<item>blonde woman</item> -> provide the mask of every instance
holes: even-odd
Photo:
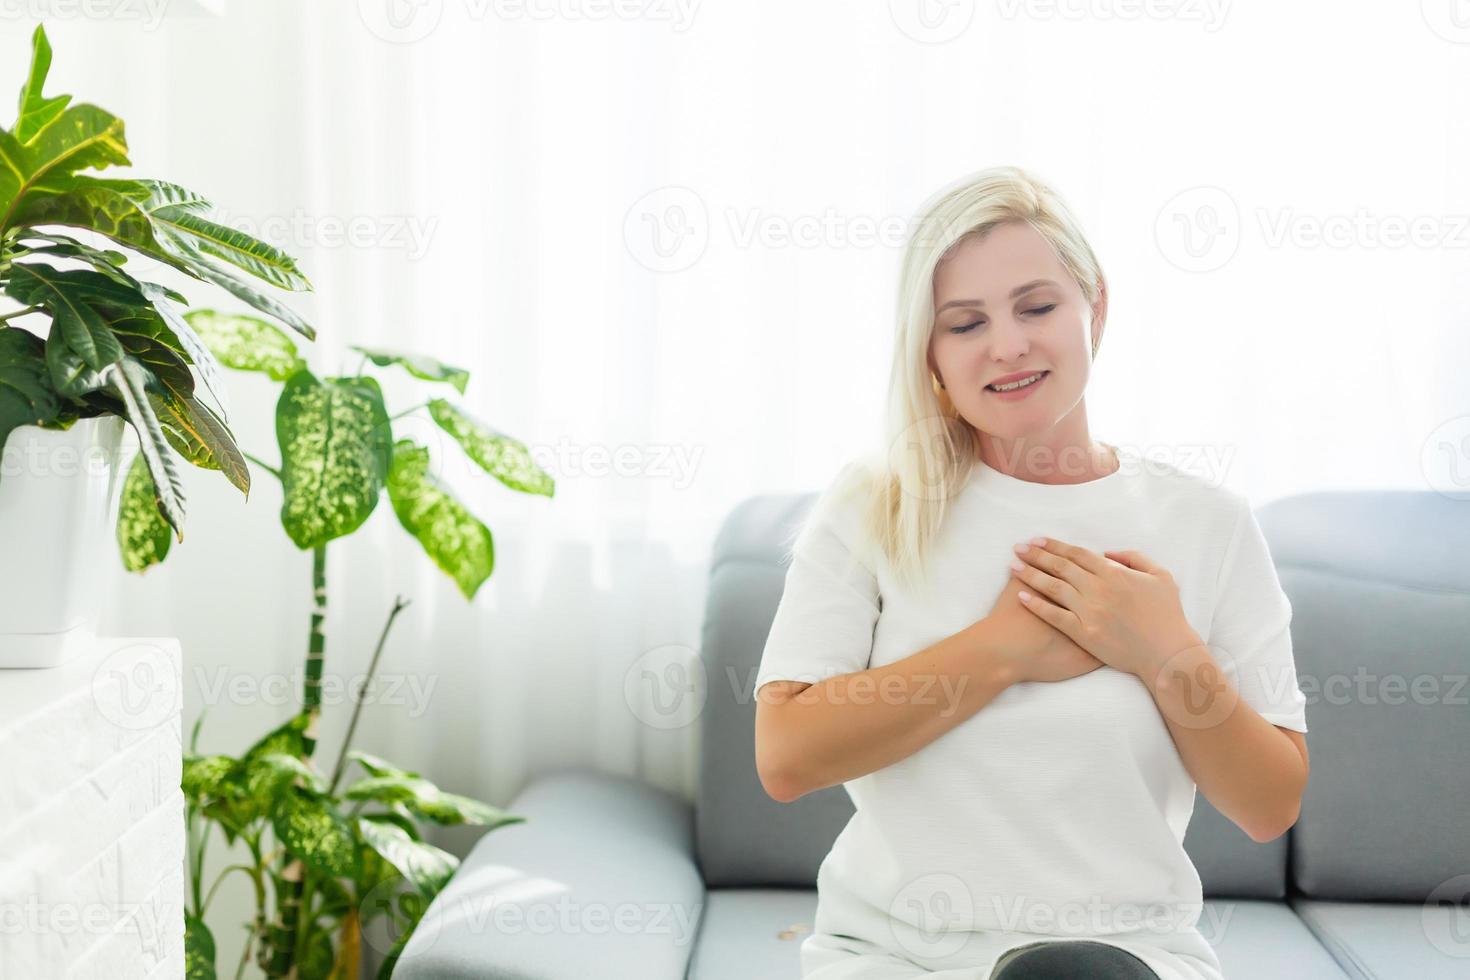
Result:
[[[1256,842],[1277,838],[1295,822],[1308,773],[1304,697],[1297,683],[1289,629],[1291,609],[1245,496],[1171,463],[1092,438],[1084,397],[1108,312],[1103,271],[1072,215],[1051,188],[1019,168],[982,171],[939,193],[922,211],[903,256],[886,440],[881,450],[849,462],[821,495],[794,540],[784,591],[757,671],[756,757],[762,786],[781,802],[842,783],[857,809],[820,865],[815,929],[801,947],[802,977],[812,980],[1111,978],[1115,980],[1222,980],[1219,959],[1201,931],[1202,883],[1182,844],[1197,789]]]

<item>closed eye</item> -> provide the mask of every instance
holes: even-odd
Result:
[[[1036,308],[1024,311],[1026,314],[1037,315],[1044,315],[1055,309],[1057,304],[1052,303]],[[980,324],[980,321],[976,321],[969,324],[950,328],[949,333],[963,333]]]

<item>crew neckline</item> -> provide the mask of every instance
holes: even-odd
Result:
[[[977,459],[973,465],[967,488],[993,500],[1003,501],[1023,509],[1046,511],[1071,510],[1110,505],[1126,501],[1138,471],[1136,456],[1128,449],[1100,440],[1100,444],[1115,451],[1119,462],[1118,468],[1105,476],[1080,483],[1050,484],[1023,480],[1002,472]]]

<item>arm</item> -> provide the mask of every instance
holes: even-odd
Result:
[[[871,773],[910,756],[972,716],[1017,680],[1013,666],[998,644],[998,626],[994,620],[984,619],[896,663],[832,677],[814,685],[795,681],[771,681],[756,691],[756,761],[761,784],[772,798],[782,802]]]
[[[1144,679],[1165,720],[1186,768],[1209,801],[1257,842],[1264,843],[1282,835],[1296,822],[1310,768],[1303,734],[1272,724],[1240,697],[1234,685],[1220,669],[1208,647],[1200,643],[1170,660],[1168,669]],[[1206,693],[1202,709],[1199,693]]]

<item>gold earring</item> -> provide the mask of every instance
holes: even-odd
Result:
[[[931,371],[931,382],[936,394],[946,390],[944,383],[939,380],[933,371]]]

